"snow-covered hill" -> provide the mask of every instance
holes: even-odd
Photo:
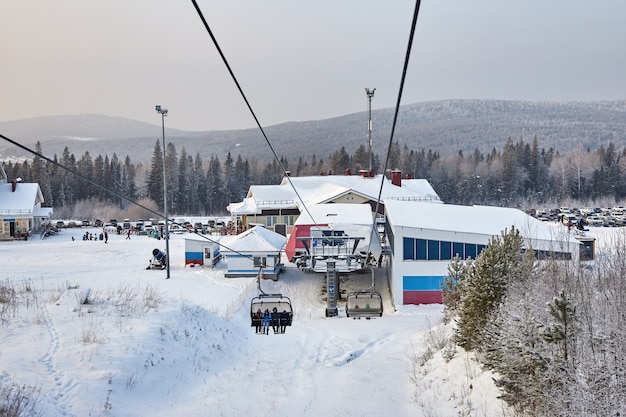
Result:
[[[444,155],[452,155],[462,151],[468,155],[477,149],[486,154],[494,148],[501,149],[506,140],[523,138],[529,144],[536,135],[540,148],[553,148],[562,152],[577,147],[594,150],[611,142],[619,146],[626,141],[626,101],[558,102],[539,102],[496,100],[443,100],[403,105],[400,110],[394,140],[410,149],[430,149]],[[22,144],[33,147],[37,141],[41,141],[45,155],[61,155],[66,145],[74,155],[81,156],[87,151],[93,156],[117,153],[122,160],[128,154],[134,162],[145,162],[151,159],[155,141],[162,137],[160,121],[156,116],[154,125],[122,118],[97,115],[55,116],[12,121],[0,121],[0,133]],[[277,154],[295,162],[301,156],[308,162],[313,155],[323,159],[343,146],[350,155],[361,145],[367,146],[367,111],[327,119],[285,123],[263,127]],[[244,158],[270,161],[273,157],[270,149],[258,129],[194,132],[171,129],[165,121],[166,137],[179,149],[184,146],[189,155],[200,154],[204,161],[215,155],[222,159],[230,152]],[[391,131],[394,108],[372,110],[374,152],[382,156],[386,152]],[[23,151],[0,141],[0,159],[15,156],[32,156]],[[128,144],[130,140],[133,144],[133,153],[129,155]]]

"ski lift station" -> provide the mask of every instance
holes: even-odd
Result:
[[[224,275],[227,277],[255,277],[260,273],[266,278],[277,279],[283,265],[281,262],[281,252],[286,240],[285,236],[272,231],[261,226],[257,226],[237,235],[222,237],[220,241],[221,246],[221,254],[227,258],[227,270]],[[260,269],[257,265],[263,265]]]
[[[524,250],[534,250],[536,259],[585,260],[584,254],[593,252],[593,242],[584,241],[561,227],[544,223],[518,209],[483,206],[444,205],[426,179],[403,178],[400,171],[391,171],[389,177],[366,172],[353,175],[347,169],[345,175],[330,175],[284,178],[280,185],[252,186],[243,202],[229,205],[233,221],[244,227],[250,222],[262,225],[249,230],[280,230],[289,236],[285,251],[288,260],[304,271],[326,273],[328,294],[337,288],[335,275],[359,272],[385,264],[389,288],[379,288],[382,294],[391,294],[392,305],[442,303],[440,284],[448,273],[448,265],[454,257],[475,259],[493,238],[498,238],[505,230],[518,229],[524,241]],[[365,298],[381,299],[374,287],[355,291],[347,305],[355,317],[360,314],[369,317],[372,312],[360,312]],[[254,276],[257,272],[250,258],[242,259],[246,264],[235,267],[229,255],[229,276]],[[263,273],[278,273],[280,243],[276,244],[272,259],[267,252],[267,268],[263,268]],[[333,316],[337,306],[328,305],[327,314]],[[332,263],[333,272],[329,274],[326,266]]]
[[[310,206],[297,219],[290,234],[285,251],[288,260],[305,271],[326,272],[327,261],[335,261],[336,272],[345,273],[366,270],[368,266],[368,258],[379,259],[382,250],[378,232],[373,229],[373,217],[371,207],[366,204],[353,204],[338,203],[334,204],[319,204]]]

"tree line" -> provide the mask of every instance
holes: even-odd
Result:
[[[469,156],[460,151],[456,155],[442,156],[436,151],[421,149],[415,150],[394,142],[390,148],[388,157],[384,161],[378,154],[372,155],[372,168],[376,171],[398,169],[410,177],[427,179],[444,202],[455,204],[478,204],[514,207],[558,206],[569,201],[596,204],[621,201],[626,195],[626,177],[620,174],[625,170],[625,149],[618,150],[612,142],[593,150],[576,147],[563,151],[541,148],[536,137],[530,142],[508,139],[501,150],[494,148],[487,155],[477,149]],[[183,147],[179,152],[171,142],[166,145],[165,156],[169,213],[192,215],[225,215],[228,203],[241,201],[252,184],[278,184],[284,175],[283,167],[295,176],[316,175],[343,175],[347,168],[353,173],[370,168],[370,157],[365,145],[359,145],[351,155],[343,147],[329,154],[326,160],[315,155],[309,160],[300,157],[294,162],[286,159],[263,161],[243,159],[240,154],[236,159],[229,152],[223,161],[213,155],[205,163],[197,152],[194,157]],[[19,162],[6,161],[4,166],[9,178],[22,178],[23,182],[39,182],[46,204],[57,211],[85,201],[106,202],[124,211],[132,201],[152,201],[156,209],[163,209],[163,154],[161,143],[156,140],[150,164],[134,163],[127,154],[122,160],[116,154],[92,157],[88,151],[78,158],[66,146],[60,158],[55,154],[52,163],[38,156]],[[37,143],[36,152],[42,154],[41,144]],[[61,168],[57,164],[79,174],[75,175]]]

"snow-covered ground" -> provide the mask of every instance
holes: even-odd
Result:
[[[441,325],[442,305],[391,307],[383,268],[376,271],[377,287],[386,299],[384,317],[371,320],[347,319],[340,303],[339,317],[325,318],[324,275],[304,274],[289,264],[278,281],[262,281],[263,291],[290,296],[295,311],[293,324],[283,335],[257,335],[249,322],[250,300],[258,293],[255,279],[224,279],[224,265],[215,268],[184,268],[184,239],[175,234],[170,241],[171,279],[166,280],[166,271],[146,270],[153,248],[164,248],[164,242],[146,237],[109,234],[109,242],[80,240],[85,229],[63,229],[57,237],[0,243],[0,289],[13,290],[19,307],[6,306],[0,318],[0,380],[5,386],[11,382],[40,391],[37,401],[42,416],[363,416],[500,416],[504,408],[488,373],[482,373],[471,356],[447,343],[451,328]],[[367,286],[368,274],[342,281],[344,288]],[[79,302],[89,288],[90,292],[86,305]]]

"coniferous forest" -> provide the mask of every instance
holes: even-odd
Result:
[[[392,144],[387,162],[377,154],[372,157],[374,171],[398,169],[410,177],[427,179],[444,202],[463,205],[476,204],[524,208],[539,207],[557,207],[561,205],[606,206],[622,201],[626,193],[626,179],[622,174],[626,169],[624,158],[626,148],[619,149],[612,143],[593,150],[579,147],[565,150],[544,149],[535,137],[529,142],[523,138],[507,140],[501,149],[494,148],[487,154],[476,150],[467,156],[461,151],[454,155],[443,156],[429,149],[411,149],[396,142]],[[66,147],[61,155],[52,156],[53,163],[37,156],[20,162],[6,161],[4,167],[9,178],[20,178],[25,182],[39,182],[46,205],[54,208],[56,217],[97,217],[98,213],[90,212],[90,207],[106,206],[118,210],[119,216],[132,217],[132,200],[157,210],[163,210],[163,154],[161,142],[157,139],[149,165],[133,161],[129,155],[91,155],[88,151],[77,157]],[[170,141],[165,152],[168,195],[168,211],[173,214],[197,216],[225,214],[228,203],[241,201],[252,184],[278,184],[283,176],[281,165],[294,176],[317,175],[343,175],[347,168],[353,173],[369,168],[369,155],[365,145],[360,145],[350,153],[343,146],[328,155],[314,156],[310,159],[260,161],[246,159],[228,153],[224,160],[212,155],[209,160],[202,160],[199,153],[191,154],[184,147],[177,149]],[[45,151],[38,142],[35,151],[44,156]]]

